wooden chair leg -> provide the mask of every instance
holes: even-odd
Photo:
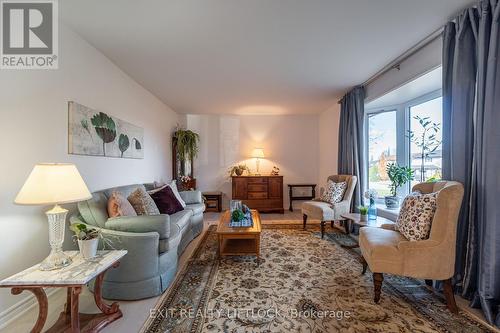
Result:
[[[363,276],[366,272],[368,264],[367,263],[364,257],[361,258],[362,263],[361,261],[362,265],[362,274]]]
[[[430,287],[434,286],[433,285],[433,280],[426,279],[425,282],[426,285]]]
[[[443,289],[444,295],[446,299],[448,309],[453,313],[458,313],[458,308],[455,301],[453,289],[451,281],[451,279],[448,279],[443,281]]]
[[[331,223],[331,227],[333,230],[334,226],[334,220],[332,220]]]
[[[321,236],[322,240],[324,238],[325,228],[326,221],[323,221],[322,219],[321,224]]]
[[[383,281],[383,274],[381,273],[373,273],[374,293],[374,302],[377,303],[380,301],[381,290]]]
[[[306,229],[307,215],[305,214],[303,214],[303,227],[304,231]]]

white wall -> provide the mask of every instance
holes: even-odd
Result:
[[[325,186],[327,177],[331,175],[337,174],[338,160],[337,161],[338,153],[338,137],[340,113],[340,104],[335,104],[327,110],[323,112],[319,115],[319,173],[318,184],[321,188]]]
[[[260,115],[248,116],[202,115],[187,115],[187,127],[199,133],[201,138],[200,153],[194,164],[194,173],[197,179],[198,188],[202,190],[221,190],[224,194],[225,207],[231,196],[231,184],[228,175],[228,168],[238,162],[246,163],[249,168],[255,171],[255,160],[249,158],[254,147],[263,147],[266,158],[260,162],[260,174],[269,174],[274,164],[280,168],[280,174],[284,176],[284,197],[285,207],[288,207],[288,194],[286,184],[291,183],[311,182],[316,183],[318,176],[319,149],[318,144],[318,115],[292,115],[266,116]]]
[[[169,180],[171,176],[170,136],[178,120],[178,115],[140,86],[94,48],[66,27],[60,26],[60,66],[58,70],[26,70],[14,71],[0,70],[0,148],[1,154],[0,175],[0,280],[28,267],[43,259],[49,253],[47,222],[43,213],[48,207],[27,207],[14,205],[13,200],[36,162],[68,162],[75,163],[91,191],[118,185],[158,180]],[[67,140],[68,125],[67,104],[71,99],[97,110],[105,112],[144,128],[144,138],[145,158],[140,160],[68,155]],[[27,293],[13,297],[7,289],[0,289],[0,313],[25,297]],[[70,246],[71,242],[66,241],[65,246]]]

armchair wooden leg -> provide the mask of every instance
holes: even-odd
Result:
[[[425,282],[426,285],[430,287],[434,286],[433,285],[433,280],[426,279]]]
[[[362,274],[360,275],[364,275],[366,272],[368,264],[367,263],[364,257],[361,258],[362,268]]]
[[[331,227],[333,230],[334,226],[334,222],[336,221],[332,220],[331,223]]]
[[[453,289],[451,281],[451,279],[448,279],[443,281],[443,289],[444,295],[446,299],[448,309],[453,313],[458,313],[458,308],[455,301]]]
[[[307,215],[305,214],[303,214],[303,227],[304,231],[306,229]]]
[[[374,293],[374,302],[377,303],[380,301],[381,290],[383,281],[383,274],[381,273],[373,273]]]
[[[322,219],[321,224],[321,236],[322,240],[324,238],[325,228],[326,221],[323,221]]]

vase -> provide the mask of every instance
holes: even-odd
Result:
[[[375,204],[375,200],[372,198],[370,198],[370,202],[368,212],[368,219],[371,220],[376,220],[377,218],[377,209]]]
[[[367,222],[368,220],[368,215],[366,214],[360,214],[360,221],[363,222]]]
[[[93,238],[95,239],[85,240],[78,240],[79,250],[80,248],[80,253],[84,259],[91,259],[95,257],[97,253],[98,244],[99,240],[98,238]]]
[[[387,208],[390,209],[397,209],[399,206],[399,198],[396,196],[385,196],[385,203]]]

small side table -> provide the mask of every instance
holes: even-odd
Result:
[[[206,211],[209,212],[221,212],[222,210],[222,192],[220,191],[213,191],[211,192],[204,192],[201,194],[205,197],[206,201]]]
[[[350,227],[348,222],[351,222],[361,227],[372,227],[379,228],[386,224],[394,224],[394,222],[383,217],[377,216],[376,220],[361,221],[361,215],[357,213],[347,213],[345,214],[341,214],[341,217],[345,219],[347,223],[345,225],[346,234],[349,234]],[[342,247],[347,248],[359,248],[359,242],[354,245],[341,245]]]
[[[56,323],[45,332],[50,333],[67,332],[76,333],[81,331],[88,332],[98,332],[110,323],[122,317],[122,313],[116,301],[110,305],[104,303],[101,294],[103,278],[107,270],[113,267],[117,267],[121,258],[127,254],[126,250],[118,251],[100,251],[97,257],[91,260],[84,260],[78,251],[64,251],[73,261],[70,265],[61,269],[49,271],[42,271],[38,269],[38,264],[1,281],[0,287],[11,288],[11,293],[15,295],[21,294],[25,290],[32,292],[36,296],[39,306],[39,313],[38,318],[31,332],[36,333],[41,332],[47,318],[48,308],[48,301],[44,288],[51,287],[67,288],[67,299],[66,304]],[[94,314],[79,314],[79,296],[84,286],[94,278],[96,278],[94,294],[95,303],[102,313]]]
[[[288,184],[289,192],[289,211],[293,212],[293,207],[292,202],[295,200],[311,200],[315,198],[315,192],[316,184]],[[293,188],[310,188],[311,190],[311,195],[309,196],[293,196]]]

